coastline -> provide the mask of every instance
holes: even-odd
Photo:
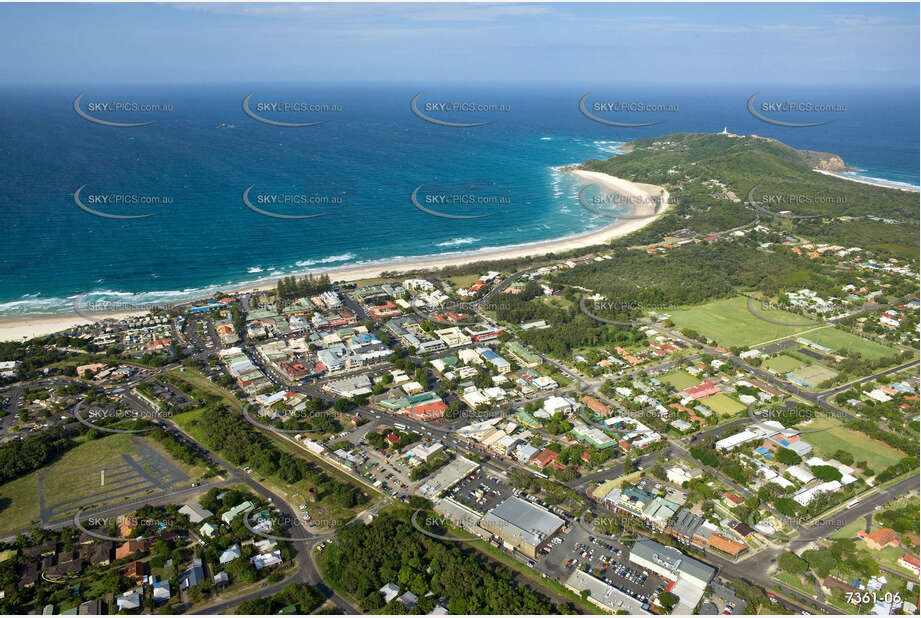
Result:
[[[838,172],[834,172],[826,170],[813,169],[813,171],[829,176],[849,181],[867,185],[889,189],[898,190],[913,193],[918,193],[919,189],[906,187],[902,187],[884,183],[850,177]]]
[[[332,280],[346,281],[376,278],[385,272],[398,274],[410,271],[436,271],[445,267],[461,265],[476,261],[515,259],[568,251],[602,244],[639,230],[660,217],[668,210],[668,192],[659,186],[633,182],[598,172],[591,172],[574,169],[569,172],[593,184],[601,184],[612,191],[630,198],[631,204],[636,197],[651,203],[659,199],[663,205],[660,212],[645,218],[617,220],[599,229],[561,238],[479,252],[461,252],[454,255],[434,255],[402,262],[382,261],[378,263],[358,266],[353,265],[309,270],[303,274],[329,275]],[[50,334],[76,326],[94,323],[91,319],[75,314],[34,314],[30,316],[14,316],[0,319],[0,341],[17,341]],[[228,288],[228,292],[239,293],[273,289],[278,279],[274,278],[264,282]],[[147,309],[135,312],[114,312],[110,314],[100,314],[100,319],[118,319],[147,314]],[[637,206],[631,205],[631,213],[637,213]]]

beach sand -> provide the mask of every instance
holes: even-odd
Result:
[[[895,186],[887,184],[874,182],[867,180],[854,178],[835,172],[825,170],[815,169],[813,171],[826,175],[853,182],[879,187],[910,192],[918,193],[920,190],[911,188]]]
[[[383,272],[396,273],[425,270],[434,271],[447,266],[461,265],[476,261],[512,259],[563,252],[602,244],[636,231],[663,215],[668,206],[668,192],[660,186],[632,182],[602,173],[572,169],[572,173],[592,184],[600,184],[610,191],[627,197],[633,213],[646,214],[651,211],[643,203],[653,204],[657,200],[663,204],[657,215],[635,219],[614,220],[611,224],[597,230],[553,240],[532,243],[485,252],[471,252],[448,256],[439,256],[404,262],[381,263],[364,266],[352,266],[314,270],[310,274],[328,274],[333,281],[354,281],[379,277]],[[75,326],[92,323],[87,318],[73,314],[59,314],[51,316],[32,315],[0,320],[0,341],[17,341],[58,332]],[[274,281],[237,288],[232,292],[242,292],[273,289],[276,285]],[[104,317],[119,319],[135,315],[142,315],[147,312],[111,314]]]

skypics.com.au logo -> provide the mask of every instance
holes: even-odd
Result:
[[[653,126],[664,122],[659,116],[669,113],[676,113],[680,110],[677,104],[667,104],[633,100],[634,101],[621,100],[599,101],[586,103],[592,92],[588,92],[579,100],[578,105],[580,112],[586,117],[595,122],[611,126],[633,128]],[[627,122],[627,118],[649,114],[655,119],[642,122]]]
[[[248,186],[242,193],[242,202],[250,210],[264,216],[279,219],[289,220],[308,219],[319,217],[344,206],[349,196],[354,193],[355,189],[340,189],[327,186],[306,192],[274,191],[254,191],[255,183]]]
[[[484,120],[468,122],[453,121],[446,118],[454,118],[459,119],[470,113],[480,118],[485,114],[507,113],[511,110],[508,105],[492,103],[485,103],[469,101],[427,101],[421,98],[424,93],[420,92],[410,100],[410,110],[417,117],[429,123],[441,126],[461,128],[481,127],[491,124],[493,120]]]
[[[847,113],[848,109],[845,104],[824,101],[820,102],[804,100],[768,100],[756,103],[759,92],[755,92],[747,101],[746,107],[750,114],[761,121],[778,126],[796,128],[816,127],[824,125],[833,121],[827,117],[833,114]],[[814,114],[826,119],[806,122],[792,120],[803,120]],[[781,120],[785,117],[789,119]]]
[[[92,100],[85,103],[81,100],[86,94],[85,92],[78,95],[73,102],[74,112],[80,117],[94,124],[108,127],[125,128],[143,127],[154,124],[154,120],[138,121],[128,121],[129,118],[136,118],[140,115],[166,113],[173,111],[173,106],[169,104],[143,103],[131,100],[114,100],[110,101]]]
[[[147,218],[157,214],[166,208],[176,207],[174,196],[131,192],[84,192],[88,184],[83,184],[74,191],[73,200],[77,207],[89,214],[106,219],[126,220]]]
[[[277,127],[290,128],[297,128],[317,126],[326,123],[328,119],[303,121],[291,121],[296,117],[316,119],[318,114],[342,113],[342,106],[338,104],[322,103],[302,101],[282,101],[252,100],[256,93],[251,91],[242,101],[241,106],[244,113],[249,117],[261,123]]]

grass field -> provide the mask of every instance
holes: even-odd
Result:
[[[848,451],[854,455],[855,461],[867,461],[873,470],[878,472],[902,459],[904,455],[899,451],[881,442],[871,439],[863,434],[844,427],[839,420],[827,418],[813,419],[808,425],[800,424],[797,428],[811,432],[803,434],[803,439],[814,447],[817,455],[824,458],[831,458],[836,450],[842,449]]]
[[[726,417],[731,416],[746,409],[746,406],[740,402],[724,394],[721,393],[698,400],[699,403],[714,411],[722,417]]]
[[[144,438],[122,434],[114,434],[93,440],[80,439],[82,443],[70,450],[54,463],[20,478],[0,486],[0,496],[12,501],[0,514],[0,533],[30,526],[40,518],[40,487],[43,491],[46,506],[53,511],[52,519],[60,519],[75,512],[81,506],[113,504],[139,498],[160,491],[131,469],[128,460],[158,480],[163,477],[154,462],[149,462],[139,455],[137,441]],[[170,458],[150,440],[146,443],[187,474],[193,471],[188,466]],[[100,472],[106,469],[105,484]]]
[[[680,328],[692,329],[712,339],[722,346],[738,346],[745,347],[769,340],[786,337],[809,329],[809,326],[786,326],[775,324],[759,319],[748,310],[747,297],[736,297],[731,299],[720,300],[671,313],[672,319]],[[762,310],[759,302],[755,307],[759,313],[771,318],[788,322],[803,322],[804,318],[788,312],[772,310]]]
[[[700,383],[698,379],[682,370],[675,369],[659,377],[660,380],[669,384],[678,390],[682,390]]]
[[[780,373],[785,373],[802,367],[804,363],[797,359],[785,354],[779,356],[770,358],[763,362],[763,368],[771,369]]]
[[[811,387],[815,387],[825,381],[834,378],[837,374],[837,372],[821,365],[815,364],[797,368],[797,369],[790,372],[789,376]]]
[[[862,359],[875,360],[896,354],[895,350],[866,339],[832,327],[828,327],[810,332],[804,338],[826,347],[830,348],[836,352],[843,350],[847,350],[847,355],[852,356],[856,353],[860,354]]]
[[[173,376],[187,382],[204,391],[210,392],[221,397],[224,401],[231,409],[239,411],[243,409],[243,403],[228,391],[214,384],[210,381],[196,369],[185,367],[183,372],[178,369],[168,372]]]

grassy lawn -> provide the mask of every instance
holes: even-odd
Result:
[[[813,420],[807,424],[801,424],[797,427],[802,430],[810,430],[809,434],[804,434],[804,439],[813,446],[818,456],[825,458],[831,458],[834,452],[841,449],[851,452],[857,461],[866,460],[873,469],[878,472],[902,459],[904,455],[899,451],[881,442],[874,440],[863,434],[844,427],[838,419],[822,418]]]
[[[833,534],[830,538],[837,539],[848,539],[856,537],[860,531],[864,530],[866,526],[866,522],[864,518],[859,518]]]
[[[149,474],[157,474],[138,454],[138,449],[134,441],[141,438],[124,434],[113,434],[94,440],[88,440],[84,437],[78,438],[79,444],[49,466],[3,485],[0,489],[0,495],[12,501],[2,512],[0,519],[0,533],[30,526],[39,519],[39,484],[43,484],[46,505],[50,507],[62,500],[77,500],[66,508],[55,512],[54,519],[73,514],[80,507],[92,504],[98,506],[132,500],[158,491],[133,472],[127,472],[126,455]],[[126,494],[122,496],[102,496],[93,500],[93,495],[103,491]],[[170,461],[188,474],[196,471],[176,460]],[[151,446],[163,455],[166,460],[171,458],[151,441]],[[100,473],[103,469],[109,472],[103,487]]]
[[[682,390],[698,384],[699,380],[693,376],[682,370],[672,370],[667,373],[659,377],[660,380],[669,384],[678,390]]]
[[[797,359],[784,354],[779,356],[770,358],[763,362],[763,367],[767,369],[771,369],[779,373],[783,373],[794,370],[804,365],[804,363]]]
[[[799,577],[781,570],[778,570],[773,576],[775,580],[785,584],[789,587],[813,599],[815,595],[815,588],[813,584],[806,585],[802,583]]]
[[[786,326],[771,323],[758,318],[749,311],[746,296],[712,302],[671,313],[673,322],[680,327],[694,330],[712,339],[722,346],[737,346],[746,347],[769,340],[786,337],[809,329],[809,326]],[[788,312],[772,310],[762,310],[760,303],[756,303],[755,308],[760,314],[785,322],[805,322],[804,318]]]
[[[803,337],[825,347],[830,348],[836,352],[843,350],[847,350],[847,355],[852,356],[856,353],[860,354],[863,359],[874,360],[896,354],[895,350],[833,327],[812,331]]]
[[[192,368],[184,367],[182,371],[178,369],[170,371],[169,374],[173,376],[189,383],[202,390],[210,392],[221,397],[230,409],[240,411],[243,407],[243,403],[227,390],[216,385],[210,381],[196,369]]]
[[[698,400],[699,403],[714,411],[722,417],[726,417],[734,415],[742,411],[746,410],[746,406],[740,402],[722,393]]]
[[[916,555],[916,552],[906,551],[905,547],[887,547],[877,552],[871,552],[879,563],[892,569],[899,573],[902,573],[912,581],[918,582],[917,576],[909,570],[904,568],[898,564],[898,559],[907,554]]]

